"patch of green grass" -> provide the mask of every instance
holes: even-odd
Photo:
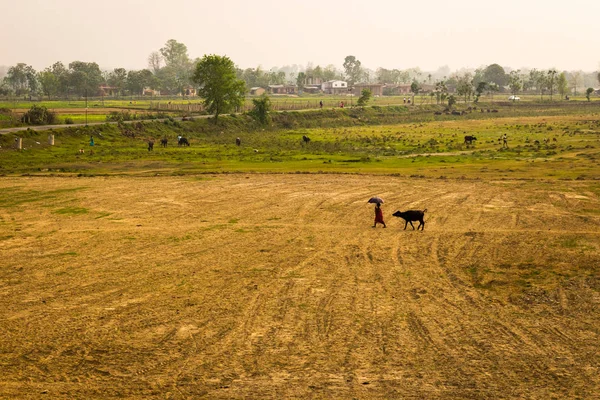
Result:
[[[237,224],[239,221],[239,219],[237,219],[233,218],[235,219],[230,219],[229,222],[229,224]]]
[[[574,237],[570,237],[563,240],[560,243],[561,246],[567,248],[574,248],[578,247],[579,243],[577,242],[579,241],[578,238]]]
[[[75,215],[86,214],[90,211],[88,209],[80,207],[63,207],[65,208],[58,209],[54,211],[55,214],[66,215]]]

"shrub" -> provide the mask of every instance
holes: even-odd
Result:
[[[70,124],[74,124],[74,122],[72,118],[68,117],[66,117],[65,120],[65,124],[69,125]]]
[[[21,122],[32,125],[45,125],[52,124],[56,122],[56,114],[47,110],[46,106],[41,106],[33,105],[30,110],[21,117]]]
[[[271,102],[269,97],[264,94],[256,99],[252,100],[254,106],[252,110],[249,114],[258,122],[263,125],[267,125],[269,122],[269,113],[271,109]]]

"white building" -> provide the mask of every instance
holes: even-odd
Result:
[[[324,94],[346,94],[348,90],[347,82],[338,80],[331,80],[326,82],[322,83],[321,88]]]

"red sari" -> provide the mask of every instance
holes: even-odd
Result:
[[[375,219],[374,223],[380,223],[384,225],[385,225],[385,223],[383,219],[383,213],[380,207],[376,207],[375,210]]]

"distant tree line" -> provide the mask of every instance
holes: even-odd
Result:
[[[477,100],[484,94],[493,96],[495,92],[534,93],[551,99],[558,95],[563,97],[570,93],[575,95],[587,93],[587,88],[596,86],[600,81],[600,72],[588,73],[581,71],[558,71],[554,69],[506,70],[497,63],[472,70],[465,69],[452,73],[448,67],[441,67],[437,71],[425,72],[418,67],[402,70],[379,67],[375,70],[366,69],[357,57],[350,55],[343,60],[342,69],[337,69],[334,65],[314,66],[310,63],[305,67],[294,65],[266,70],[260,67],[243,69],[234,66],[236,79],[245,83],[245,90],[255,87],[267,87],[271,85],[296,85],[300,91],[309,86],[318,86],[323,82],[334,80],[347,80],[349,87],[358,83],[383,84],[388,86],[383,95],[392,94],[392,85],[409,85],[413,93],[426,92],[438,102],[445,101],[449,92],[456,92],[457,97],[466,101]],[[148,67],[140,70],[127,70],[123,68],[115,68],[110,71],[102,70],[96,62],[74,61],[66,65],[59,61],[41,71],[37,71],[30,65],[23,63],[8,67],[0,67],[0,96],[44,96],[48,98],[64,98],[90,96],[98,96],[100,86],[106,86],[112,95],[120,96],[125,95],[140,96],[146,89],[166,95],[191,95],[202,89],[193,78],[199,58],[190,59],[186,45],[171,39],[161,48],[148,56]]]

